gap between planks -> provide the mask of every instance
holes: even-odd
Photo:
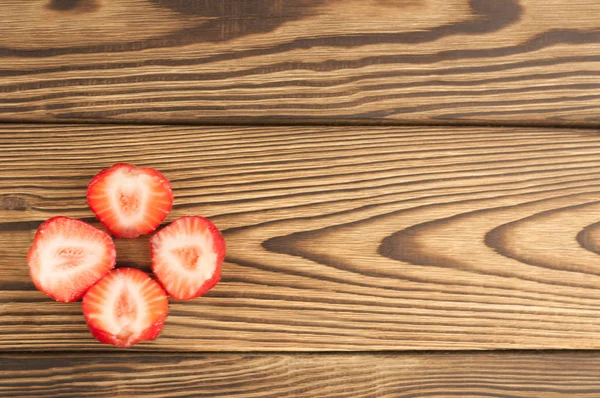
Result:
[[[507,128],[523,128],[574,129],[588,129],[593,130],[600,129],[600,122],[563,122],[555,123],[543,121],[539,122],[513,121],[488,121],[484,122],[459,120],[438,121],[378,119],[323,119],[317,118],[287,119],[253,119],[232,117],[228,118],[193,120],[171,120],[167,119],[149,120],[74,119],[51,121],[25,119],[19,120],[0,118],[0,126],[17,125],[101,125],[132,126],[188,126],[196,128],[209,127],[225,127],[229,126],[242,127],[326,127],[336,126],[343,127],[419,127],[430,128],[441,127],[472,128],[476,127]]]

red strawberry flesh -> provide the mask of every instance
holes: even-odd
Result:
[[[114,242],[108,234],[84,222],[66,217],[53,217],[45,222],[39,227],[27,256],[31,278],[37,288],[55,300],[63,302],[72,302],[82,297],[89,287],[95,283],[115,267],[116,253]]]
[[[152,258],[152,270],[169,295],[176,299],[186,300],[201,296],[217,284],[220,280],[222,263],[225,256],[225,241],[216,226],[206,218],[195,216],[187,216],[178,219],[158,232],[150,239]]]
[[[154,231],[164,219],[172,207],[173,199],[172,189],[167,179],[159,172],[150,168],[138,168],[133,165],[125,163],[119,163],[102,171],[93,178],[88,187],[88,204],[97,217],[115,237],[134,238]]]
[[[168,300],[165,292],[162,287],[145,273],[139,270],[131,268],[120,268],[114,270],[103,278],[91,288],[85,295],[82,302],[84,316],[92,335],[100,342],[121,347],[129,347],[141,341],[152,340],[158,336],[165,322],[168,311]]]

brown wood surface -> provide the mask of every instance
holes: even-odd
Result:
[[[5,397],[169,397],[337,397],[387,397],[391,398],[448,397],[596,397],[600,395],[600,355],[595,353],[526,353],[480,354],[459,354],[377,355],[370,354],[326,355],[251,355],[247,354],[201,355],[130,355],[96,355],[72,354],[59,357],[43,355],[0,355],[3,366],[0,370],[0,396]]]
[[[209,216],[223,231],[229,247],[222,282],[205,297],[187,302],[172,302],[166,327],[158,341],[137,345],[135,350],[212,351],[266,351],[545,348],[600,348],[600,202],[600,136],[593,130],[504,128],[294,127],[205,127],[171,126],[1,125],[0,136],[0,351],[44,350],[51,351],[104,350],[87,332],[79,303],[55,303],[33,288],[24,259],[37,225],[52,215],[65,215],[95,222],[84,197],[87,183],[97,171],[120,160],[158,168],[172,181],[176,199],[168,221],[188,213]],[[119,265],[150,269],[147,238],[117,241]]]
[[[591,0],[218,0],[4,0],[0,12],[0,120],[64,121],[69,120],[126,120],[164,122],[267,122],[325,120],[384,120],[433,123],[462,122],[598,125],[600,58],[600,1]]]

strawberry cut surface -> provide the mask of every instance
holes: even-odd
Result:
[[[115,267],[116,253],[114,242],[108,234],[84,222],[66,217],[53,217],[40,225],[27,256],[31,278],[37,289],[48,295],[55,300],[63,302],[72,302],[82,297],[89,287],[95,283]]]
[[[219,282],[221,275],[221,269],[225,254],[225,242],[220,232],[212,222],[205,218],[197,216],[186,216],[178,219],[152,236],[150,240],[152,260],[152,268],[159,281],[171,297],[181,300],[188,300],[203,295]]]
[[[90,288],[83,298],[82,305],[84,314],[89,330],[98,341],[120,347],[129,347],[141,341],[153,340],[160,334],[168,313],[168,300],[165,292],[162,287],[145,273],[139,270],[131,268],[120,268],[112,271]]]
[[[113,236],[124,238],[134,238],[154,231],[164,219],[172,208],[173,200],[173,195],[171,187],[167,179],[157,170],[149,168],[138,168],[133,165],[125,163],[119,163],[98,173],[89,184],[87,192],[88,205]]]

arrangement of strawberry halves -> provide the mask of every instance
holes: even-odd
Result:
[[[37,289],[57,301],[68,303],[82,298],[83,313],[91,333],[100,342],[125,347],[158,337],[167,317],[168,309],[168,295],[177,300],[189,300],[203,295],[219,282],[225,253],[225,241],[216,226],[207,219],[199,216],[181,217],[154,234],[150,239],[153,272],[158,282],[142,271],[131,268],[115,268],[116,262],[115,244],[109,234],[82,221],[60,216],[51,218],[39,226],[27,256],[31,277]],[[98,173],[90,182],[87,193],[88,204],[98,219],[112,235],[118,238],[132,238],[151,233],[163,222],[172,207],[173,195],[170,183],[160,172],[150,168],[138,168],[130,164],[119,163]]]

